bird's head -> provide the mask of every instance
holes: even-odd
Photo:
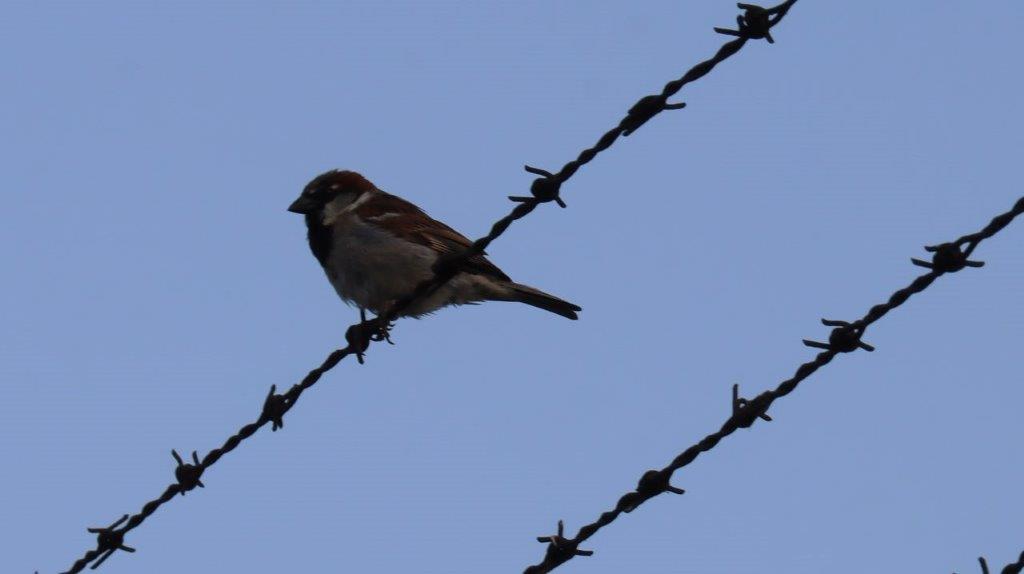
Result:
[[[351,171],[332,170],[318,176],[308,183],[299,197],[289,206],[288,211],[306,215],[307,219],[316,218],[322,222],[327,222],[353,205],[358,200],[365,194],[375,189],[374,185],[358,173]]]

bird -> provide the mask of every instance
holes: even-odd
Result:
[[[433,266],[439,257],[460,252],[471,245],[471,241],[447,225],[431,217],[413,203],[381,190],[358,172],[346,170],[331,170],[317,176],[305,186],[300,196],[288,207],[288,211],[304,215],[310,248],[333,287],[342,300],[357,307],[364,322],[367,309],[380,317],[396,300],[410,294],[417,285],[433,276]],[[455,276],[430,295],[416,301],[395,316],[419,318],[451,305],[475,304],[486,301],[508,301],[524,303],[573,320],[577,320],[581,307],[533,287],[515,282],[481,253],[470,257]]]

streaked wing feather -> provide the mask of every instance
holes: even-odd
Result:
[[[432,218],[412,203],[390,194],[380,192],[381,196],[357,208],[355,213],[365,220],[405,240],[429,247],[440,254],[447,254],[459,252],[471,246],[472,241],[445,224]],[[466,271],[490,276],[507,281],[512,281],[509,277],[483,255],[477,255],[468,259]]]

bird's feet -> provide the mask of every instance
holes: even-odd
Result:
[[[394,344],[390,337],[390,331],[394,325],[393,321],[384,322],[379,314],[373,319],[374,325],[373,324],[374,332],[370,336],[370,340],[376,342],[385,341],[390,344]],[[360,307],[360,316],[361,322],[365,325],[368,321],[366,315],[366,310]]]
[[[371,340],[376,342],[385,341],[393,346],[394,344],[390,337],[390,331],[394,326],[394,322],[383,322],[379,316],[375,319],[377,323],[376,327],[377,331],[371,336]]]

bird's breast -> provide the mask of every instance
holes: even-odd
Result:
[[[337,221],[330,227],[329,249],[322,263],[328,277],[338,294],[344,299],[364,308],[375,310],[408,293],[420,282],[431,275],[431,268],[436,258],[436,253],[428,247],[400,239],[390,233],[352,217]]]

